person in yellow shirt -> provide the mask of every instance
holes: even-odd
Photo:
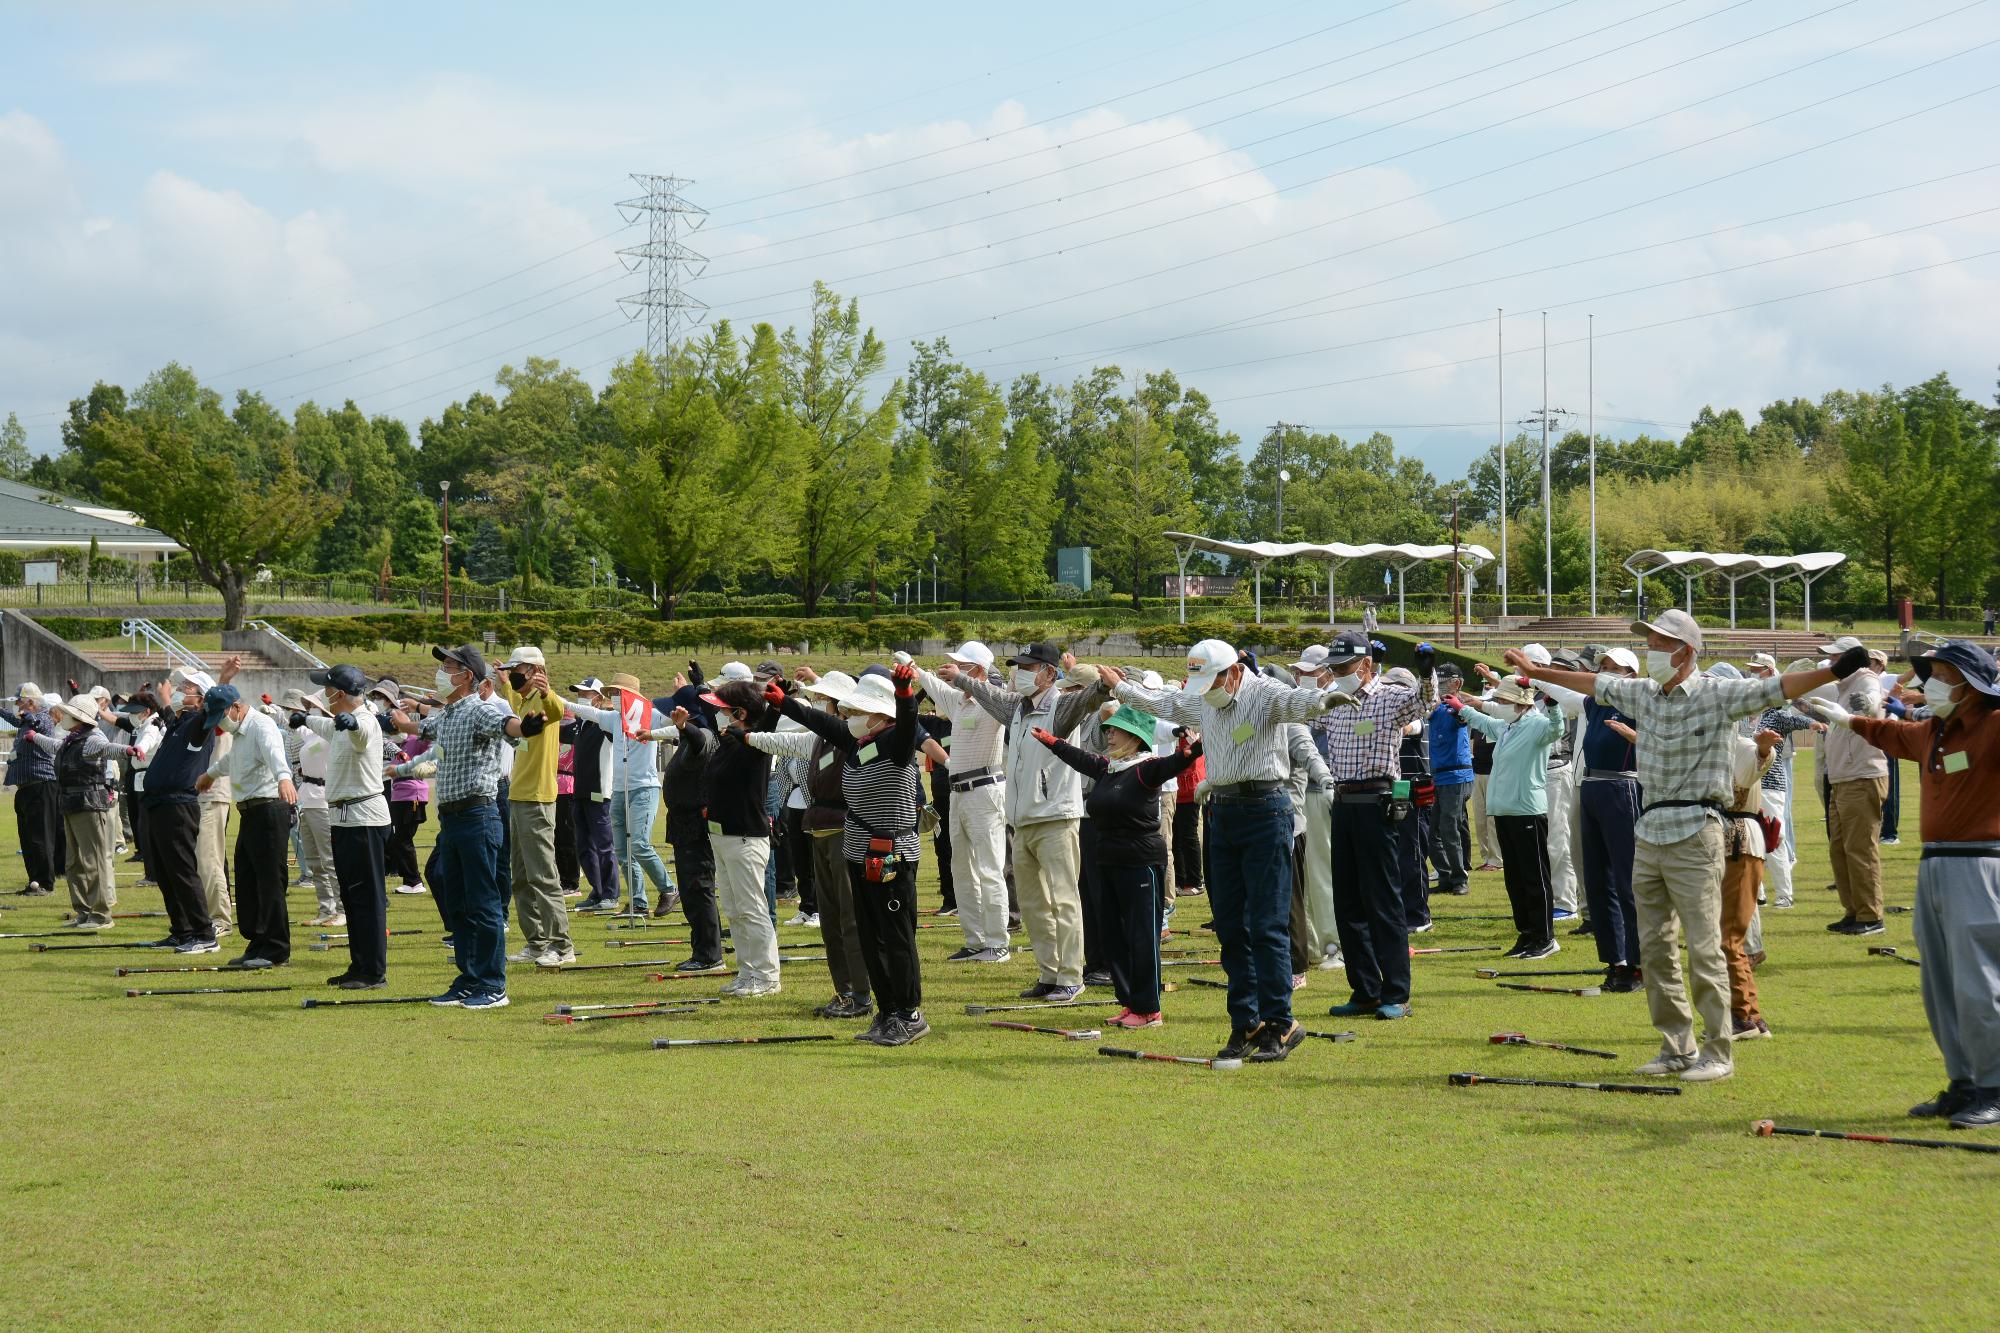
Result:
[[[550,690],[544,657],[538,646],[518,646],[502,667],[501,692],[518,715],[540,710],[552,725],[520,742],[515,756],[507,800],[511,885],[519,922],[526,938],[524,947],[508,960],[555,967],[576,961],[555,855],[555,820],[562,700]]]

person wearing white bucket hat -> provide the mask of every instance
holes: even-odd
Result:
[[[946,655],[951,667],[936,674],[918,667],[918,684],[952,725],[947,770],[950,794],[947,829],[952,856],[952,873],[963,943],[946,961],[991,963],[1007,961],[1011,954],[1007,928],[1006,845],[1006,729],[962,686],[965,681],[988,682],[995,658],[985,643],[970,639]]]
[[[69,928],[95,930],[111,928],[116,896],[114,850],[117,832],[111,785],[106,779],[105,761],[120,754],[133,754],[134,747],[114,745],[98,728],[99,710],[96,699],[81,692],[52,710],[55,723],[66,730],[60,737],[37,732],[27,734],[33,744],[53,755],[66,835],[66,873],[74,916],[63,924]]]

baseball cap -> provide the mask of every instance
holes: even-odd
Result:
[[[590,675],[571,687],[571,692],[579,694],[587,693],[594,694],[602,694],[606,688],[602,680]]]
[[[461,666],[470,671],[475,682],[486,680],[490,673],[482,653],[473,644],[463,644],[453,648],[432,647],[432,655],[439,662]]]
[[[340,664],[320,670],[315,670],[307,672],[309,681],[316,685],[333,688],[344,694],[360,697],[369,692],[368,678],[356,666]]]
[[[1742,672],[1731,663],[1725,661],[1716,663],[1707,669],[1706,674],[1712,678],[1721,679],[1742,679]]]
[[[1335,637],[1328,650],[1328,655],[1323,665],[1332,666],[1344,665],[1370,655],[1370,641],[1366,635],[1358,632],[1343,632]]]
[[[723,664],[719,673],[717,683],[735,680],[749,681],[753,679],[753,673],[748,665],[739,661],[731,661]]]
[[[1832,658],[1836,658],[1841,654],[1852,649],[1864,646],[1858,637],[1849,635],[1840,637],[1829,644],[1821,645],[1819,651]]]
[[[1150,690],[1162,690],[1165,686],[1164,680],[1157,671],[1149,669],[1142,674],[1140,681],[1141,687]]]
[[[1539,666],[1551,665],[1553,660],[1550,651],[1542,644],[1535,642],[1524,645],[1522,650],[1532,664]]]
[[[990,670],[994,664],[994,656],[990,648],[981,641],[967,640],[956,649],[947,653],[947,658],[954,662],[967,665],[974,665]]]
[[[225,683],[213,686],[204,693],[204,707],[203,730],[212,730],[217,727],[224,714],[241,699],[241,694],[234,685]]]
[[[1652,621],[1634,621],[1631,626],[1631,632],[1642,637],[1650,633],[1658,633],[1691,646],[1698,651],[1703,647],[1702,631],[1692,616],[1685,611],[1677,608],[1671,608],[1657,615]]]
[[[545,658],[539,647],[532,645],[524,645],[515,648],[502,668],[510,668],[516,666],[546,666]]]
[[[1774,672],[1778,670],[1777,663],[1773,654],[1768,652],[1760,652],[1752,655],[1749,662],[1752,667],[1768,669]]]
[[[1024,666],[1043,666],[1060,667],[1062,652],[1057,646],[1051,643],[1043,642],[1033,644],[1008,659],[1009,665]]]
[[[1607,650],[1600,657],[1600,667],[1607,662],[1615,664],[1628,670],[1636,677],[1641,669],[1638,657],[1632,650],[1624,647],[1615,647]]]
[[[781,677],[784,673],[783,665],[775,660],[769,659],[759,663],[754,674],[756,680],[764,682]]]
[[[1300,659],[1292,664],[1292,670],[1303,673],[1315,673],[1325,665],[1329,654],[1327,646],[1319,644],[1309,646],[1301,655]]]
[[[1186,688],[1191,691],[1207,690],[1217,675],[1235,665],[1238,659],[1237,651],[1230,644],[1218,639],[1207,639],[1194,644],[1189,651],[1186,664],[1187,679]]]

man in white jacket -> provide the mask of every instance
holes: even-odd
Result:
[[[1010,958],[1005,871],[1007,825],[1007,736],[1004,726],[961,686],[966,681],[989,682],[994,662],[992,651],[980,641],[968,641],[947,654],[952,672],[949,677],[918,668],[918,683],[952,724],[947,771],[950,788],[948,835],[952,859],[952,875],[964,943],[946,961],[1003,962]]]

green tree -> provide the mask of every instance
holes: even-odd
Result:
[[[1243,531],[1247,518],[1245,499],[1245,472],[1240,437],[1222,430],[1208,397],[1197,389],[1182,387],[1171,371],[1145,375],[1137,395],[1151,417],[1167,435],[1169,443],[1188,462],[1193,500],[1199,515],[1198,525],[1203,533],[1227,537]]]
[[[1994,434],[1987,429],[1983,410],[1959,391],[1943,373],[1905,390],[1898,398],[1911,438],[1920,441],[1935,485],[1920,523],[1911,531],[1911,561],[1931,573],[1941,618],[1953,586],[1965,597],[1977,596],[1994,564],[1993,524],[1996,466],[2000,461]]]
[[[803,336],[790,328],[780,336],[767,325],[758,326],[751,360],[774,359],[787,421],[760,421],[759,431],[783,435],[770,443],[796,459],[785,505],[772,509],[785,538],[775,563],[798,590],[810,616],[830,586],[850,578],[883,552],[893,553],[907,545],[924,512],[930,460],[920,437],[899,450],[896,425],[905,386],[898,379],[871,405],[867,384],[883,367],[886,353],[872,329],[862,327],[857,301],[844,304],[825,284],[814,284],[811,323]]]
[[[199,577],[222,593],[227,630],[243,627],[247,586],[260,565],[287,557],[315,538],[339,509],[339,498],[323,494],[300,469],[289,430],[273,436],[257,430],[256,399],[239,394],[238,414],[224,413],[219,395],[201,385],[190,370],[172,362],[148,378],[124,413],[105,415],[87,427],[86,448],[103,462],[101,482],[105,497],[128,508],[186,548]]]
[[[1831,438],[1841,460],[1829,493],[1849,549],[1880,552],[1885,607],[1894,608],[1898,586],[1897,563],[1899,553],[1906,561],[1918,527],[1924,522],[1938,483],[1931,466],[1928,435],[1912,436],[1903,409],[1893,390],[1886,386],[1880,394],[1838,395],[1834,406],[1840,418]]]
[[[1187,459],[1169,445],[1166,435],[1138,403],[1131,404],[1123,427],[1092,455],[1078,487],[1079,505],[1076,517],[1081,534],[1101,551],[1103,566],[1119,570],[1117,580],[1129,587],[1134,610],[1142,609],[1142,593],[1149,575],[1170,565],[1172,548],[1162,533],[1188,528],[1197,517]]]
[[[27,433],[15,413],[10,411],[4,423],[0,425],[0,477],[17,481],[26,479],[33,462],[27,443]]]

